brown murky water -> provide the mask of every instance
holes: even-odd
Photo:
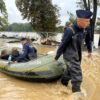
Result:
[[[75,93],[74,95],[71,91],[71,85],[70,83],[68,87],[64,87],[63,84],[62,86],[59,79],[58,81],[51,83],[43,83],[29,82],[16,79],[12,77],[6,75],[0,72],[0,100],[77,100],[79,99],[74,99]],[[85,51],[83,54],[82,68],[83,70],[83,78],[82,88],[82,92],[84,95],[80,100],[100,100],[100,53],[94,53],[92,58],[90,59],[87,58],[87,54]],[[50,51],[56,51],[56,49],[52,47],[42,46],[37,46],[39,53],[43,53],[45,54]]]

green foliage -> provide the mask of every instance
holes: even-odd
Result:
[[[69,22],[75,23],[76,21],[76,16],[72,13],[67,11],[67,13],[69,16]]]
[[[65,28],[68,27],[68,26],[71,22],[72,24],[76,22],[76,16],[72,13],[68,11],[67,12],[68,16],[69,14],[69,19],[68,20],[65,24]]]
[[[57,27],[57,28],[56,32],[59,33],[63,33],[64,30],[64,26],[61,26]]]
[[[10,25],[5,27],[5,31],[12,32],[33,32],[34,31],[30,23],[25,23],[23,24],[19,23],[21,24],[17,23],[14,23]]]
[[[44,32],[44,33],[47,32],[55,32],[56,30],[56,23],[57,25],[59,21],[58,18],[59,14],[58,11],[59,13],[59,8],[55,5],[53,5],[51,0],[16,0],[16,5],[19,10],[21,13],[23,17],[23,19],[27,19],[31,22],[32,26],[35,30],[36,31],[39,33]],[[45,37],[45,34],[42,36]]]
[[[35,31],[31,25],[30,23],[14,23],[12,24],[11,24],[5,27],[5,31],[12,32],[34,32]],[[64,28],[64,26],[60,26],[56,28],[56,32],[55,33],[62,33]],[[53,32],[49,32],[51,33],[48,32],[50,34],[53,34]],[[45,31],[46,35],[47,35],[47,31],[46,33]],[[43,34],[42,32],[41,34]]]
[[[7,21],[8,15],[6,9],[5,4],[3,0],[0,0],[0,30],[4,30],[4,26],[8,24]]]

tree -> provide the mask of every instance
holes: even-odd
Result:
[[[97,27],[97,31],[100,35],[100,18],[98,18],[97,21],[96,25]]]
[[[79,7],[86,10],[90,10],[93,9],[93,16],[91,20],[91,26],[90,24],[91,28],[92,42],[94,39],[94,30],[96,21],[97,13],[97,6],[99,6],[100,4],[100,0],[80,0],[77,2],[78,6]]]
[[[67,22],[75,23],[76,21],[76,16],[72,13],[68,11],[67,10],[67,14],[69,15],[69,21]]]
[[[4,30],[4,26],[8,24],[7,21],[8,16],[7,12],[4,1],[2,0],[0,0],[0,30]]]
[[[5,27],[5,31],[14,32],[33,32],[34,31],[30,23],[12,23],[14,24],[10,24],[10,25]]]
[[[59,33],[63,33],[64,29],[64,26],[58,26],[56,32]]]
[[[72,24],[76,22],[76,16],[72,13],[68,11],[67,12],[68,16],[69,14],[69,19],[68,20],[65,24],[65,28],[64,26],[63,31]]]
[[[35,28],[35,32],[36,31],[45,38],[46,36],[45,32],[55,32],[56,30],[56,26],[59,21],[58,18],[59,14],[58,11],[59,13],[59,8],[55,5],[53,5],[51,0],[16,0],[16,5],[19,10],[21,13],[23,17],[23,19],[28,19],[31,23],[34,30]]]

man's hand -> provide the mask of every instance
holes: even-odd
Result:
[[[56,62],[56,59],[54,59],[53,62]]]
[[[92,53],[89,53],[88,56],[88,58],[91,58],[92,57]]]
[[[15,63],[18,63],[16,60]]]

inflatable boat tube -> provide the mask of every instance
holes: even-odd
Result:
[[[63,61],[62,57],[60,57],[59,61],[54,63],[52,61],[54,58],[54,56],[46,55],[37,55],[39,56],[35,59],[31,61],[23,63],[13,63],[15,62],[8,63],[10,62],[6,61],[0,59],[0,71],[11,76],[12,76],[23,79],[35,81],[41,81],[45,82],[43,81],[47,82],[55,80],[62,76],[62,75],[64,71],[65,65]]]

